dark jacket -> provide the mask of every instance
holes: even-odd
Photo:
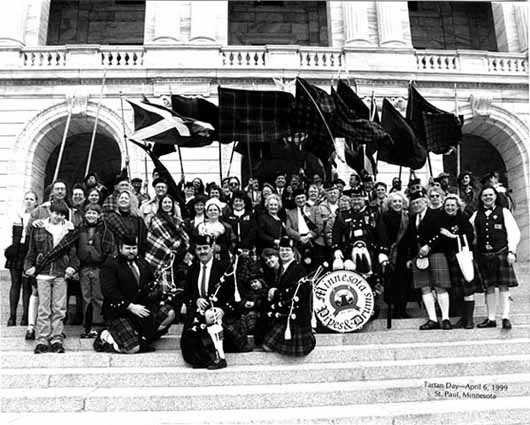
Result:
[[[257,225],[256,220],[253,214],[246,211],[243,215],[238,217],[231,211],[223,218],[226,223],[230,225],[235,237],[235,244],[236,248],[251,249],[255,246],[257,234]]]
[[[442,210],[427,208],[425,215],[418,229],[416,226],[416,215],[412,216],[409,221],[408,235],[409,245],[409,259],[417,256],[419,250],[422,246],[427,245],[430,247],[430,253],[443,252],[443,245],[441,242],[441,237],[440,232],[442,221]]]
[[[470,249],[472,249],[472,247],[474,236],[474,232],[473,227],[463,212],[458,211],[455,216],[451,216],[444,212],[441,215],[441,227],[446,229],[455,234],[466,236]],[[441,247],[446,254],[455,254],[458,250],[458,244],[457,240],[443,236],[441,236],[440,241]]]
[[[282,221],[275,220],[270,214],[266,213],[258,216],[257,219],[257,238],[256,245],[260,251],[261,249],[268,247],[274,247],[274,240],[279,240],[281,237],[286,235],[286,230],[284,225]]]
[[[153,279],[153,274],[152,270],[146,261],[142,257],[137,257],[135,261],[138,267],[139,273],[139,281],[137,281],[125,258],[119,255],[114,257],[109,257],[103,264],[101,270],[101,287],[104,298],[103,307],[103,314],[105,319],[108,320],[128,315],[127,306],[131,303],[140,304],[148,306],[154,302],[149,286]]]
[[[78,246],[78,255],[81,267],[90,266],[99,266],[103,264],[109,256],[116,255],[114,237],[104,222],[100,221],[96,225],[92,227],[93,231],[91,231],[89,226],[85,223],[80,226]]]

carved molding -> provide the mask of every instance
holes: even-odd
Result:
[[[80,90],[79,87],[76,87],[66,93],[66,99],[68,104],[71,105],[72,115],[77,116],[81,116],[83,117],[87,115],[87,112],[89,95],[86,91]]]
[[[471,94],[469,98],[469,102],[471,107],[473,117],[474,116],[489,116],[491,107],[493,100],[492,96],[477,95]]]

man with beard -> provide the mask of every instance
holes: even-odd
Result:
[[[175,317],[174,311],[170,305],[166,304],[161,305],[161,290],[157,285],[153,285],[154,276],[150,266],[143,258],[138,256],[138,244],[134,235],[125,235],[118,243],[118,256],[107,259],[101,268],[101,287],[104,299],[103,304],[103,314],[107,327],[99,334],[94,343],[95,351],[115,352],[127,354],[154,351],[150,344],[168,330]]]
[[[225,274],[226,265],[214,258],[213,241],[209,235],[197,235],[193,240],[197,260],[191,267],[186,277],[184,297],[187,308],[187,314],[181,339],[181,347],[184,360],[195,368],[206,368],[210,370],[221,369],[227,366],[225,355],[225,351],[242,352],[251,351],[252,347],[248,344],[246,327],[241,317],[242,306],[241,300],[235,301],[234,280]]]

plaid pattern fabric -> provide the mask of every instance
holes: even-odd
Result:
[[[293,103],[293,96],[289,93],[278,91],[259,91],[231,89],[218,87],[219,103],[219,140],[223,143],[229,143],[236,141],[243,145],[249,144],[276,143],[289,134],[290,130],[288,117]]]
[[[485,288],[494,286],[496,287],[501,286],[514,287],[518,286],[518,282],[512,266],[507,263],[507,249],[498,253],[488,254],[479,253],[477,256],[477,261],[480,274]]]
[[[424,113],[439,114],[444,112],[427,101],[416,89],[411,83],[409,86],[407,108],[406,113],[406,117],[414,131],[418,139],[426,146],[426,135],[423,115]]]
[[[141,341],[139,333],[136,329],[131,319],[127,317],[118,317],[107,322],[108,329],[114,340],[121,350],[128,351],[139,345]]]
[[[35,276],[49,264],[54,261],[68,249],[78,240],[79,236],[79,228],[75,228],[69,231],[54,248],[44,254],[44,255],[37,259],[36,267]],[[36,231],[41,231],[40,227],[33,230]]]
[[[344,102],[347,105],[351,112],[355,114],[357,118],[369,120],[370,118],[370,109],[364,102],[353,90],[344,80],[339,80],[337,86],[337,93]],[[379,121],[374,119],[377,123]]]
[[[308,355],[315,347],[316,343],[316,340],[311,327],[302,327],[292,321],[290,325],[291,333],[291,340],[285,340],[284,335],[286,327],[286,319],[284,318],[275,322],[270,330],[265,336],[263,345],[280,354],[299,357]]]
[[[102,206],[102,210],[104,214],[107,214],[113,212],[118,208],[117,199],[117,193],[112,193],[106,198]]]
[[[248,344],[248,340],[247,333],[248,333],[246,321],[242,318],[232,318],[228,319],[223,319],[223,334],[224,336],[223,345],[226,352],[240,352]]]
[[[141,252],[143,251],[143,245],[145,242],[145,225],[142,218],[133,215],[123,216],[116,212],[113,212],[105,216],[105,219],[108,229],[114,234],[115,242],[118,246],[120,240],[132,236],[136,236],[138,239],[138,246]]]
[[[423,112],[423,118],[425,130],[427,150],[436,154],[445,154],[452,148],[457,146],[460,142],[462,138],[462,131],[459,119],[454,114],[448,113],[443,113],[435,114],[427,112]]]
[[[417,289],[425,287],[451,288],[451,281],[449,271],[449,267],[445,253],[435,253],[430,255],[429,256],[429,267],[425,270],[419,270],[416,266],[415,261],[413,261],[413,266],[412,270],[413,274],[413,280],[414,288]]]
[[[324,163],[328,163],[331,155],[335,151],[333,138],[331,132],[331,120],[332,116],[335,112],[335,104],[332,97],[323,90],[315,86],[300,78],[297,78],[296,85],[296,97],[295,106],[292,112],[292,126],[295,131],[304,132],[309,135],[309,140],[303,149],[312,153]]]
[[[392,105],[387,99],[383,99],[382,125],[394,142],[393,145],[381,147],[378,153],[378,160],[393,164],[411,168],[412,169],[418,169],[423,167],[427,159],[427,151],[418,141],[412,129],[407,122],[397,110]]]
[[[181,246],[187,244],[189,240],[188,236],[181,230],[160,215],[155,215],[152,220],[147,234],[145,260],[152,266],[153,270],[158,270],[164,265],[166,260],[171,253],[172,248],[176,240],[180,240]]]
[[[463,295],[466,296],[472,295],[475,293],[483,292],[483,289],[476,264],[474,261],[475,274],[475,278],[470,282],[465,281],[463,277],[454,252],[449,254],[447,254],[447,259],[452,287],[461,287],[463,290]]]

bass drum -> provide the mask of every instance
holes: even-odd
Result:
[[[361,328],[369,321],[374,309],[374,296],[371,288],[368,282],[360,275],[351,271],[339,270],[327,273],[318,280],[314,287],[314,311],[317,318],[322,325],[333,331],[343,333],[352,332]]]

